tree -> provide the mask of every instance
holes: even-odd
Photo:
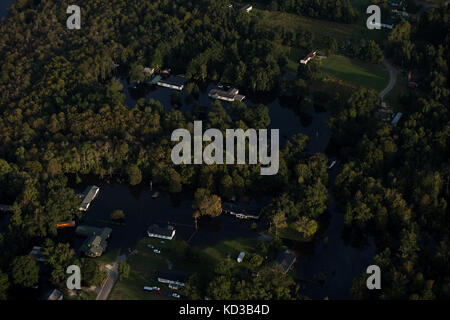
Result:
[[[87,258],[83,258],[81,259],[81,263],[80,270],[81,268],[82,277],[81,279],[84,285],[90,286],[93,285],[99,285],[107,275],[106,271],[104,271],[100,270],[99,266],[95,260]]]
[[[200,215],[205,215],[213,217],[216,217],[220,215],[222,211],[221,202],[221,198],[216,195],[212,195],[207,189],[200,188],[195,192],[193,206],[194,211],[198,211]]]
[[[128,168],[127,172],[129,177],[129,181],[130,185],[138,185],[142,180],[142,176],[141,171],[138,166],[134,165],[132,165]]]
[[[112,211],[110,215],[110,219],[113,220],[118,220],[123,219],[125,218],[125,214],[124,214],[123,210],[117,209],[113,211]]]
[[[44,246],[45,247],[44,252],[47,258],[45,264],[49,266],[51,270],[51,279],[54,285],[59,285],[63,283],[67,276],[66,271],[67,267],[71,265],[79,265],[77,258],[73,249],[71,249],[69,243],[60,243],[54,244],[51,240],[47,239]]]
[[[276,236],[278,234],[278,230],[283,228],[287,227],[286,217],[284,213],[282,212],[278,212],[273,216],[272,221],[275,228],[275,232]]]
[[[248,262],[251,267],[251,268],[255,269],[259,267],[262,263],[263,262],[263,258],[260,255],[256,254],[252,254],[249,260],[248,261],[250,262]]]
[[[148,74],[145,71],[143,66],[136,63],[133,63],[131,66],[130,71],[129,78],[130,76],[130,81],[139,83],[145,80]]]
[[[118,268],[119,278],[121,280],[125,279],[129,277],[130,267],[131,266],[127,263],[123,261],[122,260],[119,264]]]
[[[39,267],[36,262],[29,255],[20,256],[15,258],[12,263],[11,268],[11,273],[14,284],[24,287],[28,287],[29,288],[34,286],[38,283],[39,277]]]
[[[7,297],[7,292],[9,288],[10,285],[8,275],[0,271],[0,300],[6,300],[8,296]]]

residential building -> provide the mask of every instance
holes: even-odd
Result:
[[[80,205],[79,210],[83,211],[87,211],[91,203],[95,198],[97,196],[100,189],[99,187],[95,186],[90,186],[88,187],[87,187],[81,196],[82,198],[81,207]]]
[[[189,275],[187,272],[175,270],[163,270],[165,271],[160,271],[158,275],[158,280],[159,282],[168,284],[173,286],[177,286],[180,287],[185,286],[185,284]]]
[[[87,237],[81,246],[79,250],[86,255],[90,257],[97,257],[102,255],[106,251],[107,245],[107,240],[110,236],[113,230],[107,227],[103,228],[99,228],[83,225],[81,225],[76,228],[75,232],[78,235]]]
[[[216,89],[211,89],[208,94],[209,98],[217,99],[229,102],[236,101],[241,101],[246,97],[238,94],[239,90],[235,88],[231,88],[227,91]]]
[[[146,72],[149,76],[153,75],[153,74],[155,70],[154,68],[146,67],[144,68],[144,72]]]
[[[185,79],[179,76],[169,76],[169,77],[163,80],[160,80],[156,83],[160,86],[166,87],[172,89],[180,91],[183,89],[185,81]]]
[[[63,300],[63,296],[62,292],[58,291],[60,290],[55,289],[54,290],[50,292],[49,297],[48,295],[47,300]]]
[[[11,206],[2,204],[0,204],[0,211],[5,212],[12,211],[12,210]]]
[[[48,255],[44,254],[44,248],[39,246],[33,246],[32,250],[29,253],[34,260],[40,262],[44,262],[47,260],[47,256]]]
[[[147,231],[148,236],[151,237],[163,239],[172,240],[175,235],[176,231],[173,226],[168,225],[164,227],[161,227],[155,224],[151,226],[150,226]]]
[[[311,60],[315,58],[317,52],[315,51],[313,51],[309,53],[306,57],[301,60],[300,61],[301,64],[305,64],[305,65]]]
[[[228,202],[224,202],[223,204],[222,202],[222,212],[235,216],[236,218],[243,219],[252,219],[257,220],[259,219],[261,214],[261,210],[257,209],[257,208],[240,206],[233,203]]]
[[[244,6],[239,10],[242,11],[250,12],[252,9],[253,8],[252,5],[248,4]]]
[[[154,85],[155,85],[163,78],[159,75],[156,75],[151,81],[150,83]]]
[[[282,270],[283,273],[287,273],[292,268],[296,261],[296,256],[290,252],[288,251],[286,251],[279,254],[276,260],[276,263],[281,266]]]

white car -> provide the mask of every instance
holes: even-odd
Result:
[[[154,249],[153,252],[157,254],[160,254],[162,252],[158,249]]]
[[[155,247],[151,244],[148,244],[147,247],[152,249]]]
[[[180,294],[174,293],[171,295],[175,298],[179,298],[182,296],[178,295]]]

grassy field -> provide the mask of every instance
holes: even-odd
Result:
[[[366,26],[366,21],[361,21],[354,24],[348,24],[340,23],[324,20],[320,20],[294,14],[276,11],[272,11],[253,9],[260,19],[260,23],[270,27],[283,27],[294,32],[298,31],[300,29],[311,31],[315,36],[315,45],[320,48],[322,39],[326,36],[334,38],[339,42],[349,40],[359,41],[360,39],[375,40],[381,44],[387,37],[388,32],[384,29],[378,30],[369,30]]]
[[[167,261],[161,256],[153,253],[153,249],[148,248],[147,245],[151,242],[156,245],[156,241],[152,242],[151,239],[146,238],[141,240],[136,247],[137,253],[135,254],[129,255],[127,262],[130,266],[130,273],[128,279],[121,280],[117,282],[112,291],[109,298],[111,300],[148,300],[171,299],[168,297],[157,295],[143,291],[143,287],[146,286],[156,285],[155,277],[158,270],[167,269],[168,265]]]
[[[380,91],[386,87],[389,81],[389,74],[382,65],[375,65],[366,63],[358,62],[340,55],[334,55],[320,61],[321,78],[334,78],[355,86],[361,86],[374,89]],[[287,70],[292,73],[296,74],[300,59],[305,55],[302,51],[291,47],[288,52],[288,61]]]
[[[161,242],[161,240],[146,238],[142,238],[136,247],[137,253],[130,255],[127,261],[130,266],[130,273],[129,278],[117,282],[110,295],[109,300],[149,300],[172,299],[172,298],[143,291],[144,286],[159,286],[163,292],[174,292],[167,286],[158,282],[156,278],[159,271],[171,267],[175,270],[181,270],[192,273],[197,272],[205,279],[212,275],[215,266],[220,260],[225,259],[229,254],[231,259],[236,259],[240,251],[244,251],[247,253],[257,253],[257,241],[249,239],[238,239],[222,242],[214,246],[203,248],[191,247],[196,253],[196,257],[194,260],[187,258],[186,253],[189,247],[186,242],[176,240]],[[148,243],[161,250],[161,254],[157,254],[153,253],[153,249],[147,247]]]
[[[321,71],[324,77],[325,76],[336,78],[353,84],[375,89],[375,90],[380,91],[386,87],[389,81],[389,73],[380,65],[374,65],[356,62],[343,56],[335,55],[321,61]]]

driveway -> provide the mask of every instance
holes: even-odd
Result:
[[[108,277],[100,291],[97,296],[96,300],[107,300],[110,293],[114,285],[118,279],[119,274],[118,273],[118,266],[120,262],[125,261],[126,261],[127,257],[124,253],[123,255],[119,255],[111,268],[107,270],[108,274]]]
[[[381,99],[381,100],[392,90],[395,85],[396,84],[398,71],[386,60],[388,59],[384,59],[383,62],[384,67],[388,70],[390,78],[387,87],[380,92],[379,95]]]

